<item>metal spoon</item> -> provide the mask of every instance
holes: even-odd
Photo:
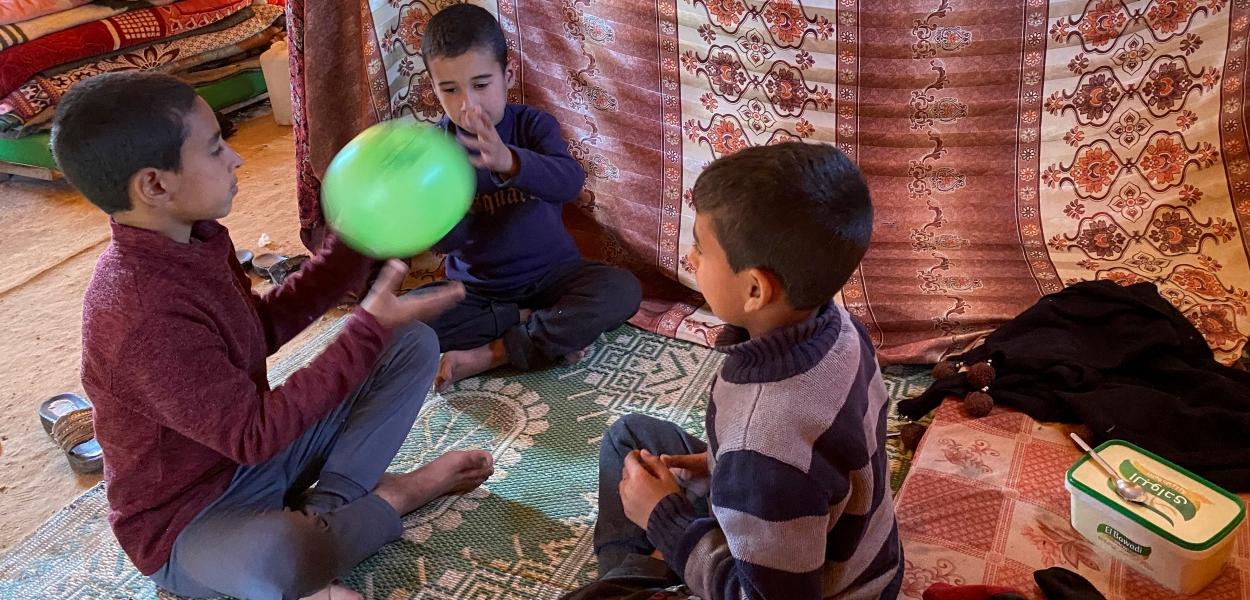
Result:
[[[1079,436],[1075,433],[1069,433],[1072,440],[1088,454],[1114,481],[1116,491],[1120,497],[1129,502],[1137,504],[1146,505],[1148,501],[1148,496],[1144,489],[1138,485],[1120,478],[1113,468]]]

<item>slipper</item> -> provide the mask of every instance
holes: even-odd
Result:
[[[267,279],[268,275],[269,269],[281,261],[286,259],[287,257],[283,255],[271,253],[261,253],[252,259],[251,264],[253,269],[256,274]]]
[[[64,393],[53,397],[43,402],[38,409],[40,420],[45,430],[65,453],[71,467],[76,473],[85,474],[98,473],[103,467],[103,454],[102,449],[94,437],[91,403],[83,397],[73,393]]]
[[[299,255],[291,257],[272,253],[264,253],[253,257],[252,262],[252,268],[258,275],[272,281],[275,285],[279,285],[292,273],[298,271],[302,264],[310,258],[308,255]]]
[[[288,276],[298,271],[306,261],[311,258],[307,255],[298,255],[281,260],[275,265],[269,269],[269,279],[276,285],[281,285]]]
[[[236,252],[236,258],[245,271],[250,268],[254,257],[254,255],[252,251],[245,249],[238,249]]]

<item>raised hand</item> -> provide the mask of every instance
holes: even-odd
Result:
[[[513,150],[503,143],[496,130],[495,126],[479,105],[470,106],[466,105],[461,112],[462,127],[472,131],[474,135],[458,134],[457,138],[464,147],[471,151],[470,161],[475,167],[487,169],[505,178],[515,175],[518,169],[518,160]]]
[[[397,296],[396,294],[409,268],[401,261],[393,259],[386,263],[361,305],[363,309],[374,317],[382,326],[392,330],[416,321],[429,322],[454,306],[464,298],[465,292],[463,285],[457,282],[435,287],[427,291],[413,295]]]

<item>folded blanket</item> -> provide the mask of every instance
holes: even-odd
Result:
[[[167,6],[135,10],[51,34],[36,40],[0,51],[0,94],[9,94],[41,71],[66,62],[108,53],[208,25],[237,12],[250,5],[250,0],[183,0]]]
[[[129,10],[167,5],[175,0],[139,0],[134,2],[94,3],[20,22],[0,25],[0,50],[38,39],[53,33],[66,30],[76,26],[121,14]]]
[[[161,66],[156,70],[176,75],[207,64],[245,55],[261,52],[269,47],[273,41],[281,35],[284,31],[283,27],[273,26],[237,43],[224,45],[209,51],[189,56]]]
[[[254,13],[248,8],[239,11],[216,22],[202,27],[167,36],[106,54],[93,56],[56,65],[39,73],[39,75],[47,77],[73,70],[83,66],[88,66],[104,60],[129,53],[134,53],[147,47],[180,39],[194,35],[200,35],[212,32],[224,30],[237,25],[252,17]]]
[[[279,26],[273,26],[235,44],[228,44],[202,53],[189,56],[184,59],[177,60],[158,69],[162,73],[177,74],[194,69],[198,66],[253,53],[269,49],[270,44],[285,30]]]
[[[250,8],[254,14],[246,20],[226,30],[190,36],[131,49],[79,68],[49,76],[38,75],[0,101],[0,135],[7,137],[28,133],[26,125],[39,122],[41,113],[51,112],[64,93],[77,82],[100,73],[129,70],[154,70],[169,71],[179,68],[183,69],[247,51],[249,44],[258,46],[272,40],[281,30],[270,26],[284,14],[281,7],[270,5],[257,5]]]
[[[0,5],[0,24],[10,24],[25,21],[46,15],[64,11],[89,3],[92,0],[4,0]]]
[[[241,72],[252,70],[261,70],[259,58],[253,57],[244,59],[238,62],[208,69],[191,71],[175,74],[179,79],[193,86],[199,86],[223,80],[236,75]]]
[[[179,65],[170,65],[162,68],[162,71],[181,78],[195,76],[214,70],[238,66],[243,63],[252,63],[259,64],[259,58],[273,44],[269,43],[261,47],[245,49],[242,53],[222,58],[215,58],[206,56],[207,62],[186,67]],[[283,23],[279,22],[275,27],[281,27]]]

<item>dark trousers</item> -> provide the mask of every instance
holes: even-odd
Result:
[[[631,414],[622,417],[610,427],[601,445],[599,468],[599,513],[594,535],[594,548],[598,559],[600,579],[564,596],[564,600],[612,599],[617,600],[647,600],[681,583],[681,575],[673,572],[666,563],[649,556],[657,549],[650,543],[645,531],[627,518],[619,493],[625,457],[632,451],[645,449],[656,455],[694,454],[706,451],[707,445],[687,433],[675,424],[643,415]],[[702,517],[709,513],[707,499],[688,489],[686,494]]]
[[[617,268],[594,262],[577,262],[559,266],[541,279],[511,290],[487,290],[477,286],[466,286],[466,299],[430,324],[438,335],[442,351],[470,350],[502,338],[510,363],[516,368],[524,371],[542,368],[558,363],[567,355],[587,348],[603,333],[619,327],[637,312],[641,299],[640,283],[632,274]],[[522,323],[520,313],[522,309],[534,311],[528,320]]]
[[[158,586],[180,595],[195,597],[226,595],[246,599],[288,599],[304,597],[326,586],[403,533],[400,514],[372,492],[408,434],[433,383],[439,358],[436,336],[428,326],[418,323],[398,332],[367,380],[338,407],[277,456],[260,465],[239,467],[225,493],[205,509],[177,536],[169,561],[151,577]]]

